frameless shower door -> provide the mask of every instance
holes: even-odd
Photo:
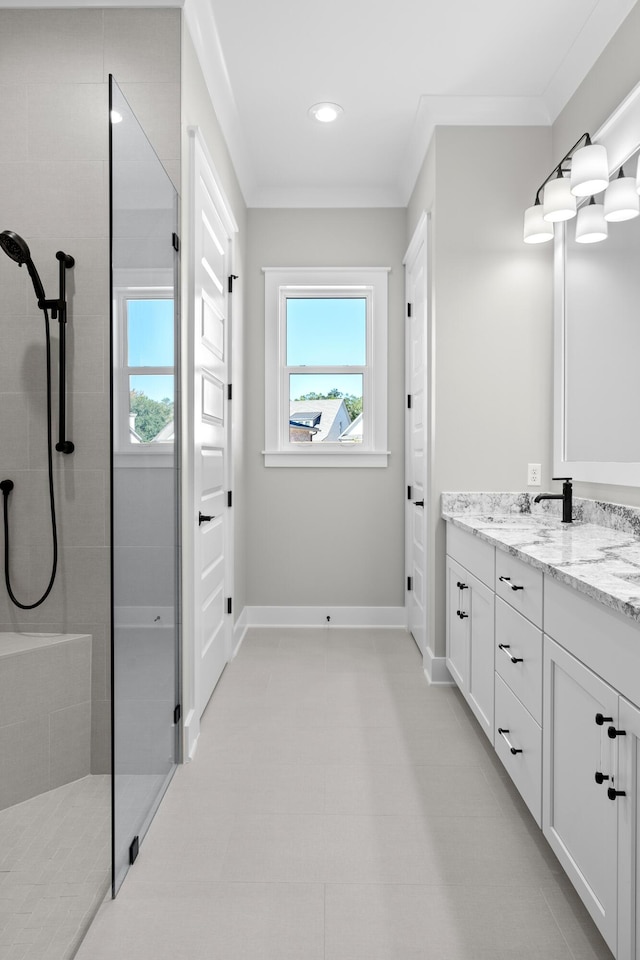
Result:
[[[115,895],[128,870],[173,773],[177,759],[179,714],[178,681],[179,622],[178,563],[178,390],[177,193],[116,82],[110,78],[111,137],[110,150],[112,322],[112,503],[113,756],[113,891]]]

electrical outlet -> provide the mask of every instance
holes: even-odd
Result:
[[[530,463],[528,466],[528,478],[527,482],[529,486],[539,486],[541,483],[541,465],[539,464]]]

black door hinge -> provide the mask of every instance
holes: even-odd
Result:
[[[174,725],[177,725],[181,717],[181,706],[179,703],[175,708],[173,714],[174,721]]]
[[[231,274],[228,278],[228,293],[233,293],[233,281],[239,277],[236,275]]]
[[[232,384],[230,383],[228,384],[227,393],[227,397],[230,402],[233,398],[232,393],[233,393],[232,388]]]
[[[410,501],[412,498],[412,490],[411,486],[407,486],[407,499]]]
[[[231,615],[232,611],[232,598],[227,598],[227,614]]]
[[[412,577],[407,577],[407,591],[412,591],[413,587],[412,582]]]
[[[176,232],[172,233],[172,245],[175,251],[178,252],[180,248],[180,241],[178,236]]]
[[[131,866],[137,858],[139,851],[139,836],[135,836],[130,845],[129,850],[129,862]]]
[[[411,303],[407,303],[407,315],[410,319],[412,316],[412,305]]]
[[[412,397],[411,395],[407,395],[407,408],[410,409],[412,408]]]
[[[227,505],[230,509],[232,506],[232,502],[233,496],[232,491],[228,491],[227,496]]]

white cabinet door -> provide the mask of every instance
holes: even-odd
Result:
[[[614,788],[626,794],[615,798],[619,820],[619,868],[618,872],[619,900],[618,960],[640,960],[640,838],[640,799],[638,789],[638,774],[640,767],[640,710],[621,697],[619,703],[619,725],[626,735],[618,737],[618,776]]]
[[[493,726],[494,702],[494,614],[495,596],[492,590],[449,557],[447,561],[447,665],[454,679],[459,686],[482,728],[492,743],[494,739]]]
[[[614,955],[617,943],[617,834],[618,804],[610,800],[607,793],[611,780],[596,781],[596,773],[610,779],[616,771],[617,740],[608,737],[608,728],[617,729],[618,693],[552,640],[545,636],[544,665],[543,758],[543,832]],[[605,718],[601,724],[596,717]]]
[[[468,585],[464,579],[467,573],[462,566],[447,556],[446,573],[447,624],[446,662],[451,675],[464,694],[468,680],[469,630],[470,616],[461,617],[461,598],[464,588],[468,589]]]

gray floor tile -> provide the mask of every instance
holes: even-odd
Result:
[[[474,886],[331,885],[326,889],[326,960],[478,960],[573,960],[570,950],[539,891],[533,889],[513,892],[509,887],[489,890]]]

